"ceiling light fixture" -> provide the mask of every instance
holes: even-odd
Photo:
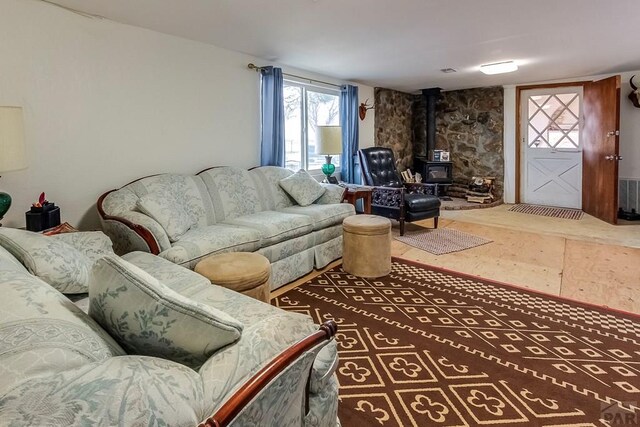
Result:
[[[514,61],[504,61],[506,62],[501,62],[482,65],[480,67],[480,71],[488,75],[500,74],[504,73],[513,72],[519,69],[517,65]]]

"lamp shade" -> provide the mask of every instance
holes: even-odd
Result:
[[[317,140],[315,150],[315,154],[324,155],[336,155],[342,153],[342,141],[341,126],[317,126]]]
[[[21,107],[12,107],[0,106],[0,173],[25,169],[27,165],[25,146],[23,112]]]

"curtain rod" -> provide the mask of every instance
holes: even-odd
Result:
[[[292,74],[282,72],[284,76],[286,76],[295,78],[310,82],[311,83],[318,83],[331,86],[340,88],[343,85],[339,85],[319,80],[313,79],[308,78]],[[257,66],[253,63],[249,63],[248,68],[256,71],[257,72],[261,71],[264,67]]]

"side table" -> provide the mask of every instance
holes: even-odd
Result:
[[[355,206],[358,199],[363,199],[363,204],[364,214],[371,214],[372,188],[366,187],[347,187],[343,197],[343,202],[345,201]]]

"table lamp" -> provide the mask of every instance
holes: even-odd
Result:
[[[335,166],[331,163],[332,155],[337,155],[342,153],[342,141],[341,126],[318,126],[316,147],[315,148],[315,153],[321,155],[325,155],[326,162],[322,167],[322,171],[326,176],[326,182],[329,182],[329,179],[335,171]]]
[[[0,173],[15,171],[25,169],[27,166],[24,138],[24,127],[23,112],[21,107],[0,106]],[[11,205],[11,198],[9,194],[0,191],[0,220],[6,214]]]

